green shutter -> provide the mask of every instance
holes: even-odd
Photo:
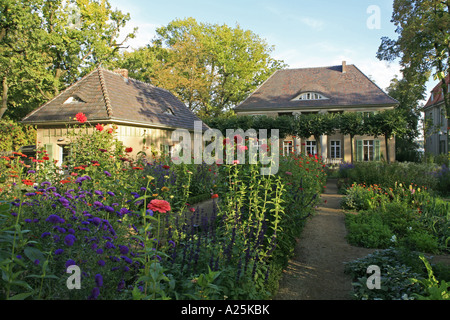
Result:
[[[363,161],[363,141],[361,140],[357,140],[356,143],[356,161]]]
[[[380,140],[374,140],[374,160],[376,161],[380,161],[381,150],[380,149]]]
[[[51,161],[53,161],[54,157],[53,150],[53,144],[45,144],[45,149],[47,153],[50,160]]]

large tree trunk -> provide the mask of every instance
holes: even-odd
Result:
[[[7,110],[7,106],[8,90],[7,78],[5,75],[2,80],[2,90],[3,88],[2,95],[2,103],[0,109],[0,118],[1,120],[4,114]]]

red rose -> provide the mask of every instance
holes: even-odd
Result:
[[[100,130],[100,132],[104,130],[104,129],[103,125],[99,124],[98,123],[95,127],[99,132]]]
[[[129,147],[125,149],[125,152],[129,153],[132,152],[133,149],[130,147]]]
[[[170,166],[166,165],[163,165],[163,168],[167,170],[168,169],[170,169]]]
[[[156,211],[162,213],[166,213],[166,212],[171,210],[170,204],[167,201],[163,200],[154,199],[148,204],[147,208],[153,211]]]
[[[215,199],[213,198],[218,198],[218,194],[214,194],[210,197],[212,198]]]
[[[79,123],[83,123],[87,121],[87,118],[84,113],[77,113],[75,117],[76,119]]]

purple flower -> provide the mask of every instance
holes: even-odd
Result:
[[[125,282],[122,278],[118,285],[118,290],[120,291],[124,289],[125,287]]]
[[[65,265],[66,269],[70,266],[72,265],[76,265],[76,262],[74,260],[70,259],[66,261]]]
[[[41,234],[41,238],[44,238],[51,235],[51,233],[49,232],[45,232]]]
[[[72,246],[74,243],[76,239],[74,235],[70,234],[65,237],[64,242],[67,246]]]
[[[59,249],[55,250],[54,254],[57,255],[59,255],[63,253],[65,251],[62,249]]]
[[[123,245],[119,245],[119,247],[120,253],[126,255],[124,254],[128,254],[129,250],[129,248],[127,246]]]
[[[100,248],[96,250],[96,253],[99,254],[103,254],[103,249]]]
[[[96,263],[98,263],[98,265],[103,267],[105,265],[105,261],[104,260],[100,260]]]
[[[104,171],[105,175],[107,175],[109,178],[111,175],[108,171]]]
[[[41,186],[43,186],[47,185],[51,186],[51,182],[47,181],[43,182],[42,181]]]
[[[102,219],[97,217],[94,217],[92,220],[92,221],[95,226],[97,226],[101,223]]]
[[[102,287],[103,285],[103,278],[100,274],[96,274],[95,277],[95,281],[97,285],[97,287]]]
[[[97,201],[96,200],[93,204],[98,207],[104,206],[103,205],[101,202]]]
[[[97,195],[103,195],[103,192],[99,190],[95,190],[94,193]]]
[[[125,256],[121,256],[122,259],[126,262],[130,264],[132,263],[132,260],[129,258]]]
[[[106,192],[111,196],[115,196],[116,195],[112,192],[110,191]]]
[[[92,291],[90,297],[89,295],[88,300],[96,300],[99,295],[100,292],[98,287],[94,287]]]
[[[29,174],[33,174],[37,172],[33,170],[32,170],[28,170],[27,173]]]
[[[105,205],[103,208],[105,211],[110,212],[114,212],[114,208],[113,208],[110,206]]]
[[[46,220],[46,221],[54,224],[59,223],[63,223],[64,221],[64,219],[63,219],[57,215],[53,214],[51,214]]]
[[[39,265],[40,262],[39,259],[36,259],[34,262],[35,265]]]

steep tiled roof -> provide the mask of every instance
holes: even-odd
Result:
[[[265,82],[243,102],[235,108],[236,111],[257,110],[295,109],[300,110],[303,108],[324,108],[334,106],[355,106],[396,105],[398,101],[390,97],[359,70],[355,65],[342,65],[337,66],[310,68],[288,69],[278,70]],[[329,99],[311,100],[291,100],[305,92],[315,92],[324,96]]]
[[[118,73],[101,68],[97,68],[72,85],[48,102],[26,116],[21,122],[35,124],[47,124],[63,122],[70,123],[78,112],[83,112],[91,123],[95,123],[99,121],[124,121],[143,125],[174,128],[194,129],[194,121],[202,121],[191,112],[183,103],[167,90],[133,79],[125,77]],[[171,114],[166,113],[170,109]],[[208,128],[204,124],[204,129]]]
[[[431,90],[432,96],[431,94],[428,100],[424,107],[424,108],[428,108],[428,107],[439,103],[443,101],[443,97],[444,97],[442,92],[441,81],[439,81],[439,83]],[[450,75],[447,75],[445,79],[447,85],[449,84],[450,80]]]

